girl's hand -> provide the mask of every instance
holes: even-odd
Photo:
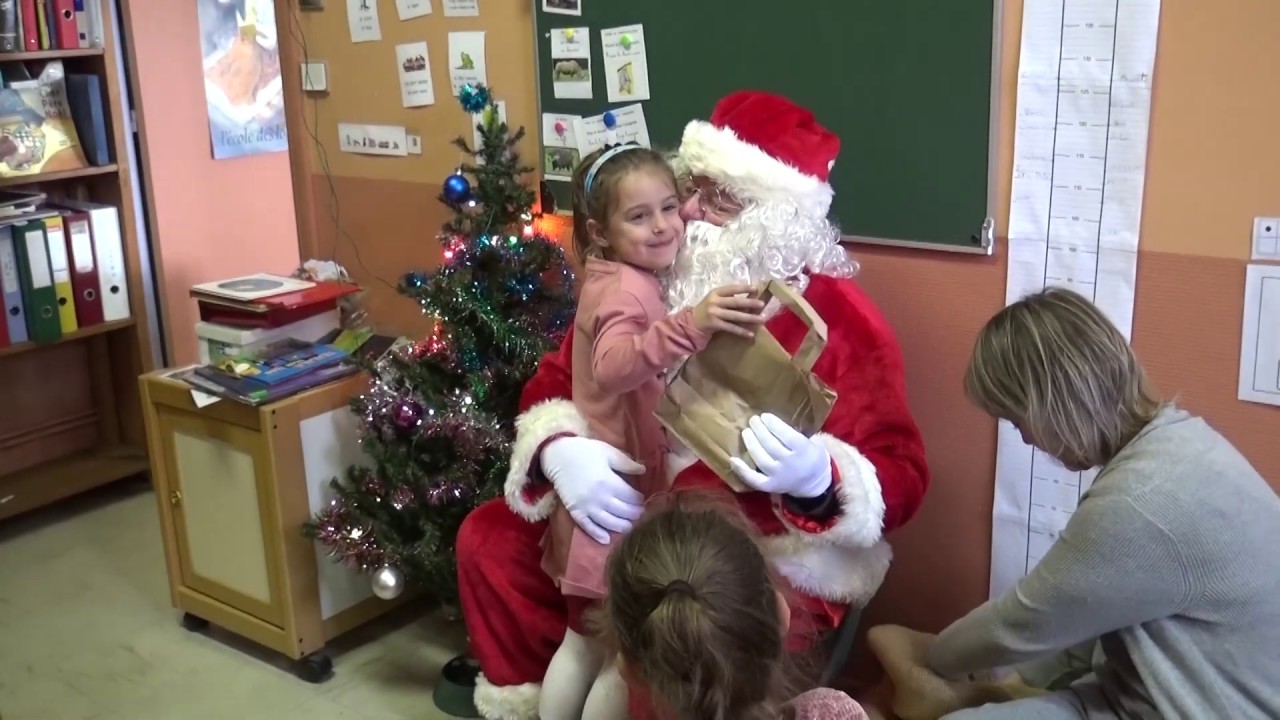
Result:
[[[696,328],[705,333],[729,332],[744,337],[753,337],[755,328],[764,322],[761,313],[765,305],[758,297],[758,287],[746,284],[738,284],[718,288],[707,295],[692,311],[693,322]]]

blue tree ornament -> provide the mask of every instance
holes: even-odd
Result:
[[[471,187],[467,178],[460,173],[456,173],[446,178],[443,184],[443,195],[446,201],[453,204],[460,204],[466,201],[470,195],[471,191]]]

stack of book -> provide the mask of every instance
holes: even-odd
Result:
[[[197,302],[200,318],[195,328],[199,343],[200,362],[210,364],[246,355],[252,355],[262,348],[285,339],[315,342],[340,326],[340,299],[359,291],[359,286],[341,282],[316,282],[267,274],[257,274],[194,286],[190,294]]]
[[[254,406],[277,401],[298,393],[351,375],[358,371],[358,366],[350,361],[355,339],[351,334],[340,338],[341,333],[336,332],[324,342],[312,343],[291,339],[269,344],[256,352],[213,364],[192,367],[177,377],[202,392]]]

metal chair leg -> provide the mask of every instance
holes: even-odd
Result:
[[[860,621],[862,608],[851,608],[831,638],[828,644],[828,658],[820,678],[820,686],[829,687],[846,665]]]

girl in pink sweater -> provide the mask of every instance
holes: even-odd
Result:
[[[714,291],[695,307],[667,314],[657,273],[673,265],[685,235],[674,173],[665,159],[653,150],[629,143],[594,152],[583,160],[574,174],[574,246],[586,269],[575,318],[573,353],[573,402],[587,423],[590,436],[618,448],[644,468],[632,477],[636,503],[669,486],[663,461],[669,449],[665,432],[653,413],[665,388],[665,374],[688,356],[703,348],[713,332],[732,332],[749,337],[762,322],[762,305],[751,286],[729,286]],[[602,649],[588,639],[581,612],[604,596],[604,564],[609,551],[610,530],[573,516],[562,504],[553,513],[544,544],[543,568],[556,580],[569,603],[569,632],[544,677],[540,711],[544,720],[580,717],[592,684],[605,659]]]
[[[770,567],[737,507],[686,492],[674,495],[670,506],[652,511],[621,541],[607,564],[608,593],[603,621],[605,636],[616,648],[622,675],[630,688],[629,717],[633,720],[867,720],[862,706],[842,692],[818,687],[796,695],[784,645],[790,618],[789,606],[774,584]]]

